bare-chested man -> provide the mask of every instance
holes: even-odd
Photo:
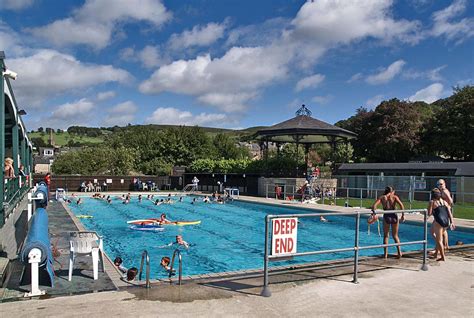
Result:
[[[395,195],[395,190],[390,186],[385,188],[384,195],[380,196],[375,202],[372,207],[372,210],[375,211],[380,203],[382,204],[384,210],[395,210],[398,203],[400,209],[404,210],[404,206],[397,195]],[[383,215],[384,235],[383,243],[388,245],[390,225],[392,228],[392,237],[396,243],[400,243],[398,235],[399,224],[398,215],[395,213],[388,213]],[[401,249],[400,246],[397,246],[398,258],[402,257]],[[384,251],[384,258],[388,258],[388,250],[385,246]],[[403,212],[400,221],[403,222],[405,220]]]

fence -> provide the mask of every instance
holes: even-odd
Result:
[[[50,191],[54,192],[58,188],[63,188],[70,192],[80,191],[82,182],[88,183],[89,181],[94,184],[98,184],[103,191],[130,191],[134,190],[134,182],[137,179],[145,183],[149,181],[154,183],[158,189],[170,189],[170,177],[166,176],[114,176],[94,175],[84,176],[62,175],[53,175],[51,179]],[[35,184],[43,180],[44,176],[35,174],[34,177],[34,184]]]
[[[338,196],[343,197],[359,198],[362,190],[362,198],[368,198],[373,199],[382,194],[386,186],[393,186],[400,198],[411,202],[416,201],[429,201],[431,189],[436,187],[438,179],[444,179],[447,187],[450,191],[453,197],[455,203],[463,204],[468,203],[474,203],[474,177],[433,176],[364,176],[343,175],[333,177],[338,179],[337,190]]]
[[[29,184],[29,180],[25,177],[20,176],[10,179],[5,179],[3,204],[4,204],[3,211],[4,209],[3,220],[0,220],[0,227],[4,222],[14,210],[17,203],[21,201],[30,188]]]
[[[275,215],[267,215],[265,218],[265,239],[264,262],[264,285],[261,295],[265,297],[271,296],[269,285],[269,261],[286,260],[290,258],[302,256],[343,252],[354,251],[353,282],[358,284],[358,273],[359,251],[362,250],[408,245],[423,244],[423,257],[422,270],[428,270],[427,263],[427,209],[419,209],[417,210],[405,210],[383,211],[376,211],[375,214],[398,213],[423,213],[424,217],[423,236],[423,240],[405,242],[401,243],[384,244],[364,246],[359,246],[359,231],[361,215],[368,215],[373,212],[338,213],[319,213],[297,214]],[[270,232],[270,224],[273,219],[292,218],[311,218],[323,216],[333,216],[331,215],[344,216],[351,216],[355,218],[354,245],[346,248],[332,249],[286,254],[281,256],[277,255],[270,255],[269,250],[270,245],[269,243],[273,230]]]

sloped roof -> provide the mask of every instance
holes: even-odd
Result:
[[[351,139],[357,136],[355,133],[330,124],[307,115],[297,115],[296,117],[266,128],[261,129],[256,132],[257,138],[267,138],[271,141],[280,142],[295,142],[295,135],[300,138],[299,143],[306,143],[329,142],[333,139],[337,140],[344,139]]]
[[[351,171],[416,171],[441,171],[453,170],[455,171],[454,175],[459,176],[474,176],[474,162],[423,162],[415,163],[411,162],[409,163],[346,163],[341,165],[338,170],[338,174],[342,174]]]

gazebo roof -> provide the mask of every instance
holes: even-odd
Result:
[[[317,143],[326,143],[355,138],[357,135],[353,132],[341,128],[322,121],[311,117],[311,113],[304,105],[296,113],[296,117],[277,124],[270,127],[261,129],[256,132],[257,139],[263,139],[274,142],[293,143],[298,139],[298,143],[306,144]]]

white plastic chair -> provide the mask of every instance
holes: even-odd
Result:
[[[69,273],[68,280],[71,281],[72,277],[73,265],[77,255],[80,254],[91,254],[93,263],[93,272],[94,280],[98,280],[98,270],[99,260],[101,263],[102,271],[104,271],[103,254],[103,243],[102,238],[95,232],[82,231],[78,232],[70,232],[70,250]]]

